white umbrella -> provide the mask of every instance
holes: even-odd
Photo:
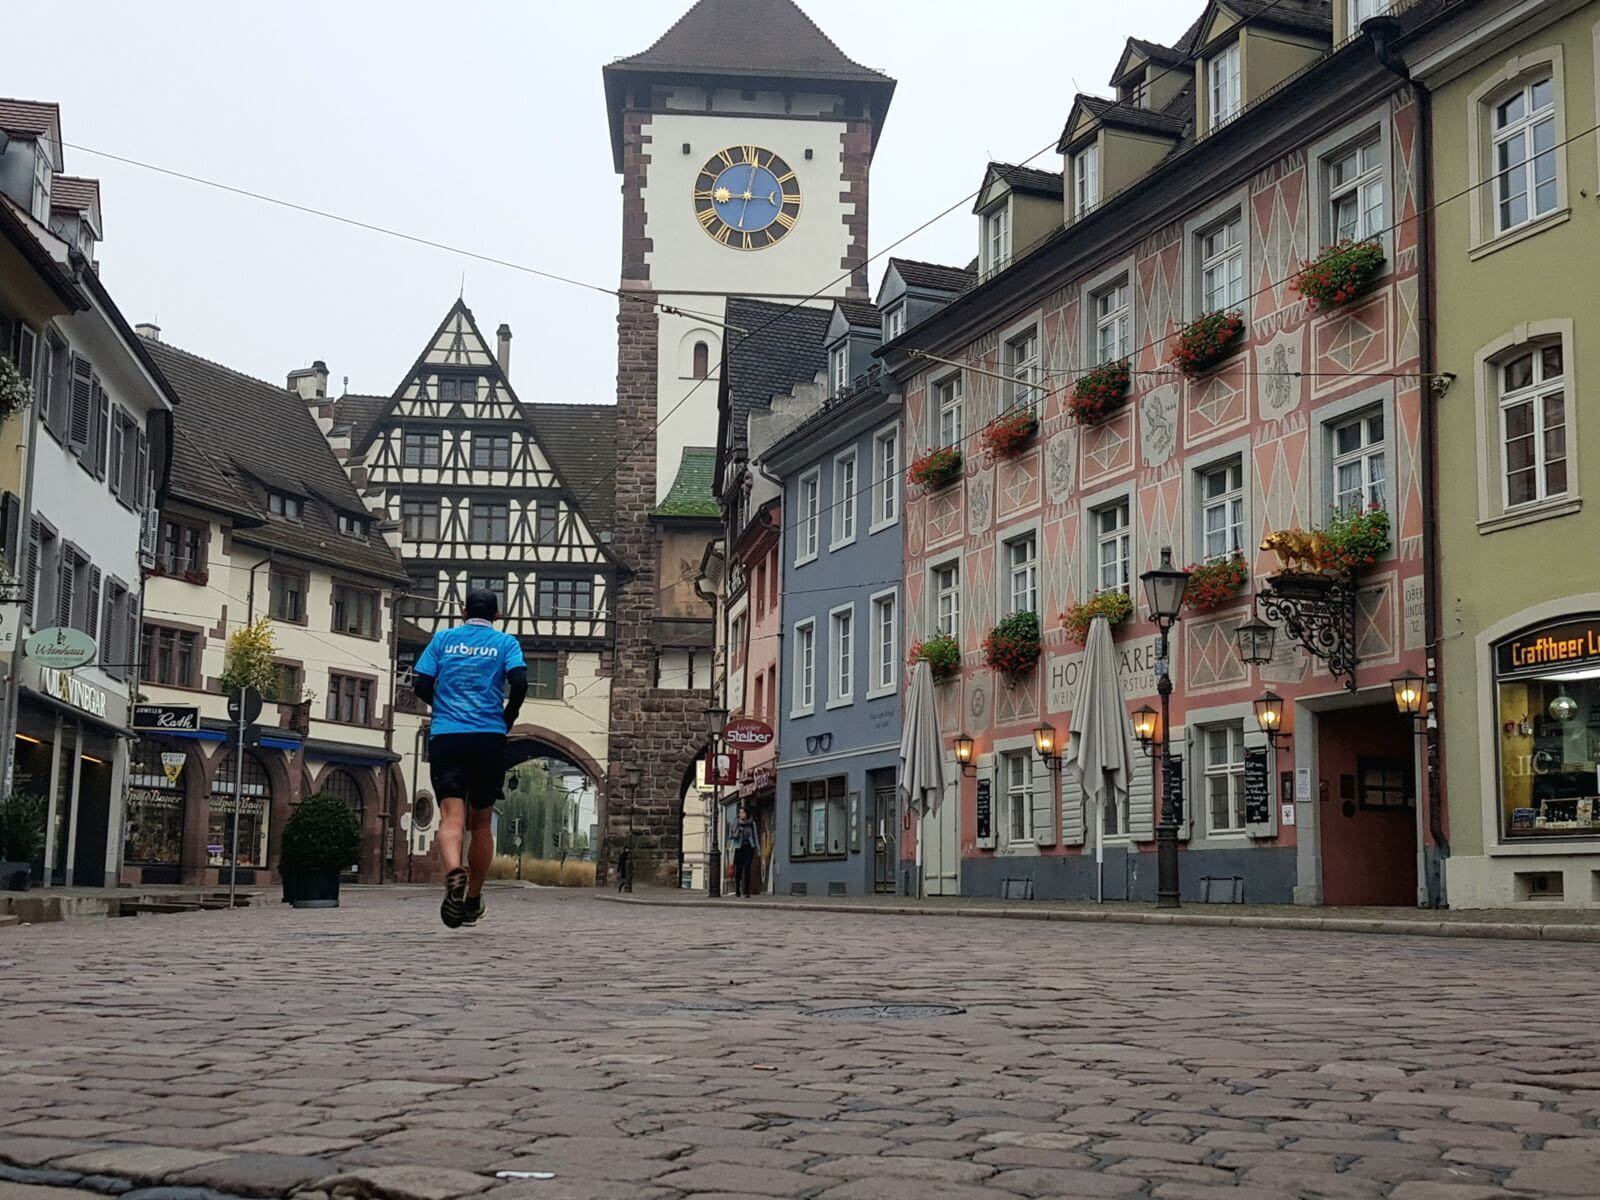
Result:
[[[939,805],[944,785],[944,758],[934,686],[930,666],[925,662],[918,662],[913,672],[905,703],[899,760],[899,791],[909,813],[914,813],[919,820],[916,859],[919,898],[922,890],[923,837],[922,819]]]
[[[1108,798],[1113,798],[1126,813],[1136,754],[1130,726],[1124,706],[1109,623],[1102,617],[1095,617],[1090,625],[1077,693],[1074,698],[1070,746],[1065,758],[1065,767],[1079,778],[1084,797],[1093,800],[1097,873],[1097,900],[1103,900],[1103,809]]]

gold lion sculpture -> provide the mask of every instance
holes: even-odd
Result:
[[[1326,542],[1322,532],[1313,530],[1309,532],[1296,528],[1268,532],[1259,549],[1273,551],[1278,556],[1280,567],[1284,572],[1307,573],[1317,573],[1321,571],[1326,549]]]

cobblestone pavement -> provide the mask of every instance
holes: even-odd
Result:
[[[53,1200],[121,1190],[132,1200],[227,1195],[441,1198],[490,1191],[495,1200],[644,1200],[731,1196],[882,1200],[1023,1196],[1448,1200],[1600,1196],[1600,947],[1229,929],[910,919],[889,914],[622,907],[583,893],[493,890],[484,926],[451,934],[437,923],[435,894],[403,889],[357,893],[340,910],[296,912],[271,902],[249,909],[0,930],[0,1187],[5,1200]],[[555,1178],[496,1178],[496,1172],[551,1173]]]

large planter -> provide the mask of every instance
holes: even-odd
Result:
[[[1004,415],[985,427],[981,434],[981,441],[986,452],[993,458],[1014,458],[1021,454],[1035,438],[1039,428],[1038,418],[1032,409],[1023,409]]]
[[[339,898],[341,877],[337,869],[327,870],[287,871],[281,873],[284,901],[296,908],[331,908],[340,906]]]
[[[947,447],[933,450],[914,461],[907,472],[906,478],[910,484],[921,487],[927,492],[934,492],[952,484],[963,475],[963,457],[959,448]]]
[[[1109,625],[1114,628],[1129,620],[1133,614],[1133,604],[1130,596],[1120,591],[1109,591],[1095,595],[1080,603],[1069,606],[1061,615],[1062,624],[1070,641],[1085,646],[1092,620],[1098,616],[1105,617]]]
[[[31,865],[25,862],[9,861],[0,861],[0,890],[18,892],[28,891],[31,887],[32,881]]]
[[[986,665],[1015,681],[1032,671],[1041,656],[1041,630],[1037,615],[1031,611],[1012,614],[1002,619],[985,638],[983,646]]]

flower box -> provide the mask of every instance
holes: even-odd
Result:
[[[1270,532],[1262,539],[1261,550],[1273,550],[1279,558],[1281,573],[1301,576],[1327,574],[1350,576],[1373,564],[1391,549],[1389,513],[1382,506],[1374,505],[1364,511],[1345,515],[1335,515],[1324,530],[1283,529]]]
[[[961,476],[963,468],[963,455],[958,447],[946,447],[930,451],[912,462],[906,476],[909,483],[920,486],[930,492],[938,490],[952,483]]]
[[[1378,241],[1353,242],[1347,239],[1327,247],[1294,278],[1291,285],[1307,302],[1313,312],[1330,310],[1362,295],[1380,275],[1385,261],[1384,250]]]
[[[1032,612],[1019,612],[1006,617],[995,626],[984,640],[983,646],[986,665],[1012,678],[1025,675],[1035,667],[1041,655],[1041,630],[1037,614]]]
[[[1104,419],[1119,409],[1126,403],[1131,380],[1129,363],[1126,359],[1099,365],[1077,380],[1068,403],[1068,408],[1075,420],[1082,425],[1094,424]]]
[[[1201,375],[1230,353],[1239,341],[1244,329],[1244,321],[1241,312],[1218,311],[1205,314],[1177,334],[1170,361],[1181,374],[1191,379]]]
[[[1120,591],[1109,591],[1098,594],[1083,602],[1069,606],[1062,614],[1061,620],[1070,641],[1080,645],[1086,644],[1091,623],[1096,616],[1104,616],[1113,628],[1129,619],[1133,612],[1133,603],[1130,596]]]
[[[940,634],[917,642],[911,647],[909,661],[913,666],[920,662],[927,662],[935,682],[943,682],[958,676],[961,670],[961,654],[958,639],[949,635]]]
[[[1185,607],[1195,611],[1207,611],[1217,608],[1238,594],[1249,579],[1249,571],[1243,554],[1236,553],[1229,557],[1188,567],[1190,576],[1184,596]]]
[[[1032,409],[1024,408],[1003,415],[983,428],[981,439],[985,451],[995,458],[1011,458],[1020,455],[1036,436],[1039,426],[1038,419]]]

